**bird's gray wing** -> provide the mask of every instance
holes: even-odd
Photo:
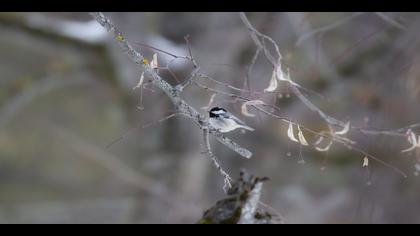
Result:
[[[231,113],[230,112],[225,112],[227,113],[223,114],[223,117],[226,118],[230,118],[232,119],[239,124],[245,126],[247,126],[245,123]]]

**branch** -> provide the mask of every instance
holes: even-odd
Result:
[[[127,53],[131,60],[143,68],[146,74],[152,78],[152,83],[164,92],[171,100],[177,110],[185,116],[194,120],[195,123],[202,129],[208,129],[209,133],[213,135],[220,142],[240,155],[246,158],[250,158],[253,154],[251,152],[228,138],[218,131],[206,121],[203,115],[202,115],[180,97],[181,90],[178,89],[184,87],[174,87],[172,86],[157,74],[155,70],[151,68],[148,62],[141,53],[136,51],[129,43],[124,36],[111,21],[100,12],[90,13],[100,25],[104,27],[107,31],[113,35],[115,40],[116,40],[123,51]]]

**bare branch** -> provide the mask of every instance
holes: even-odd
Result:
[[[257,49],[251,61],[251,63],[248,67],[247,73],[245,77],[244,86],[244,88],[248,88],[246,89],[251,90],[250,86],[250,82],[249,82],[253,68],[259,55],[261,51],[261,48],[257,48]]]
[[[176,86],[176,88],[177,90],[182,92],[187,87],[191,85],[196,80],[198,73],[200,69],[200,67],[196,67],[192,72],[190,78],[188,79],[183,83]]]
[[[195,123],[202,129],[208,129],[209,133],[215,136],[217,140],[243,157],[250,158],[253,154],[248,150],[241,147],[241,146],[225,136],[209,124],[202,115],[180,97],[181,91],[173,87],[156,73],[156,71],[151,68],[148,62],[141,53],[136,51],[129,43],[124,36],[111,21],[100,12],[92,13],[91,14],[96,20],[102,26],[110,33],[114,36],[114,38],[118,43],[123,51],[127,53],[131,60],[144,69],[146,75],[149,75],[152,79],[152,83],[163,91],[171,100],[177,110],[185,116],[194,120]]]
[[[38,81],[34,85],[27,89],[25,89],[7,101],[5,103],[0,109],[0,130],[4,127],[6,127],[9,122],[12,121],[15,116],[27,106],[33,102],[37,97],[44,95],[56,89],[60,89],[67,86],[79,84],[86,82],[86,78],[77,79],[71,80],[63,80],[57,79],[55,75],[50,75]]]

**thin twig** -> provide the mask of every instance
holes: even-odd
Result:
[[[221,166],[219,162],[216,157],[211,150],[211,147],[209,139],[209,133],[207,129],[203,129],[203,133],[204,149],[203,153],[210,157],[210,158],[213,162],[213,163],[220,173],[224,178],[224,184],[223,189],[227,194],[227,192],[232,186],[231,182],[233,180],[232,179],[224,170]]]
[[[375,12],[374,14],[381,18],[381,19],[385,21],[393,26],[402,30],[407,30],[407,28],[401,24],[384,13],[382,12]]]
[[[349,15],[351,16],[342,17],[344,18],[335,21],[331,24],[324,26],[311,30],[308,32],[299,37],[296,43],[296,47],[297,46],[301,45],[303,41],[314,35],[319,33],[323,33],[338,27],[347,22],[365,13],[358,12],[360,13],[356,13]]]
[[[108,144],[107,144],[105,148],[108,149],[115,144],[120,141],[124,139],[127,135],[137,129],[134,129],[136,128],[140,128],[144,129],[154,125],[159,124],[175,116],[183,114],[181,113],[173,113],[157,121],[149,123],[148,124],[136,127],[132,129],[130,129],[123,134],[119,137],[114,140]]]

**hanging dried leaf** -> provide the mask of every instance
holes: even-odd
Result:
[[[409,132],[408,142],[411,144],[415,144],[419,141],[416,140],[416,136],[414,132],[411,130]]]
[[[241,111],[244,116],[253,117],[255,116],[255,114],[249,113],[248,110],[247,106],[252,106],[264,104],[264,102],[260,100],[250,100],[252,101],[248,101],[244,103],[243,104],[241,107]]]
[[[279,81],[288,81],[288,78],[291,78],[289,77],[287,77],[285,73],[283,71],[280,62],[276,67],[275,72],[276,70],[276,76]]]
[[[298,127],[298,137],[301,144],[305,146],[308,146],[308,143],[305,138],[300,128],[300,126],[296,126]]]
[[[144,73],[143,71],[140,77],[140,79],[137,85],[134,87],[132,88],[135,89],[140,88],[143,83],[144,79]]]
[[[362,167],[368,167],[369,161],[368,157],[366,156],[365,155],[363,162]]]
[[[289,126],[287,134],[290,139],[291,140],[295,142],[299,142],[296,138],[294,134],[293,128],[293,124],[290,122],[289,121]]]
[[[215,92],[211,97],[207,106],[202,107],[202,109],[206,110],[210,109],[211,105],[212,105],[217,94]]]
[[[325,152],[329,150],[333,143],[332,140],[327,146],[323,148],[319,147],[315,147],[316,150],[320,152]]]
[[[350,128],[350,121],[348,121],[345,125],[343,129],[340,131],[336,131],[335,134],[339,135],[343,135],[347,133],[348,133],[348,132]]]
[[[269,86],[265,89],[264,88],[264,92],[273,92],[278,86],[278,82],[277,82],[275,70],[274,69],[272,75]]]
[[[316,142],[315,141],[314,145],[317,145],[321,143],[324,139],[323,135],[322,137],[321,135]]]
[[[152,60],[150,64],[151,68],[154,69],[158,68],[157,54],[155,53],[153,56]]]
[[[415,133],[411,130],[409,130],[408,133],[408,137],[407,139],[410,144],[412,144],[412,146],[408,148],[401,151],[402,152],[408,152],[413,150],[418,147],[420,147],[420,135],[418,139],[416,139],[416,137]]]
[[[419,147],[417,145],[413,144],[412,146],[408,148],[401,151],[402,153],[411,151],[415,149],[417,147]]]

